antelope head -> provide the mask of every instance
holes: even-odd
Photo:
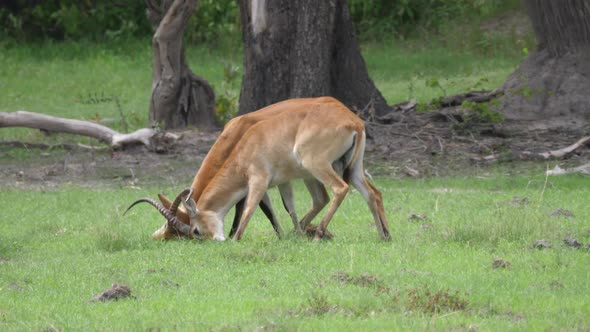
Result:
[[[223,226],[223,220],[216,213],[209,211],[199,211],[194,200],[191,198],[188,200],[182,202],[190,218],[191,225],[190,228],[190,232],[195,235],[196,238],[201,239],[212,239],[216,241],[225,241],[225,238]]]
[[[223,229],[221,229],[221,235],[222,236],[218,237],[215,232],[209,231],[209,229],[205,227],[201,226],[197,222],[197,218],[203,218],[204,214],[200,213],[197,208],[196,203],[189,193],[186,198],[182,199],[182,203],[189,217],[190,225],[182,224],[184,227],[188,228],[190,234],[195,238],[200,240],[205,239],[212,238],[216,240],[222,241],[226,240],[223,234]],[[171,208],[174,207],[174,202]]]
[[[186,209],[192,224],[197,215],[196,202],[191,198],[192,190],[193,189],[187,188],[180,193],[171,204],[170,209],[168,209],[158,202],[150,198],[141,198],[132,203],[125,212],[124,215],[133,207],[138,204],[144,202],[153,206],[166,218],[167,222],[152,235],[152,239],[168,239],[178,237],[199,238],[200,236],[197,229],[191,231],[191,226],[180,221],[177,215],[178,209],[181,202]]]
[[[172,227],[169,222],[166,223],[152,235],[152,239],[168,239],[187,236],[193,238],[200,239],[211,239],[219,241],[224,241],[225,239],[222,220],[220,221],[216,214],[199,211],[193,196],[193,192],[186,189],[178,195],[176,199],[172,202],[162,195],[158,195],[163,205],[171,207],[168,210],[173,214],[180,225]],[[183,229],[182,234],[178,235],[178,228]],[[181,202],[184,209],[179,208]]]

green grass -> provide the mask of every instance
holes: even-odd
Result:
[[[146,206],[137,207],[126,217],[120,216],[128,204],[140,196],[152,196],[162,191],[171,196],[180,189],[165,183],[141,188],[101,186],[97,188],[67,185],[55,188],[0,187],[0,330],[225,330],[469,330],[586,330],[590,328],[589,266],[590,252],[565,246],[562,241],[569,233],[582,243],[590,243],[590,208],[588,204],[590,179],[574,175],[552,178],[546,184],[540,167],[514,172],[506,167],[495,171],[469,170],[470,176],[402,181],[380,178],[376,183],[383,193],[393,237],[392,243],[380,243],[369,212],[359,194],[354,192],[345,200],[328,229],[337,236],[334,241],[315,243],[290,235],[280,241],[258,211],[241,242],[201,243],[187,241],[151,242],[150,235],[163,222],[155,210]],[[146,127],[151,81],[151,52],[149,39],[100,45],[82,42],[28,44],[0,41],[0,112],[26,110],[79,119],[101,120],[118,130]],[[401,41],[363,44],[362,50],[371,76],[390,104],[414,98],[423,103],[445,94],[498,87],[523,58],[503,40],[481,39],[477,33],[468,36],[469,47],[452,47],[458,42]],[[223,79],[223,62],[232,62],[241,66],[241,51],[189,47],[186,54],[193,70],[219,88]],[[34,129],[0,129],[0,140],[81,142],[80,137],[61,135],[47,138]],[[134,298],[107,303],[90,303],[88,299],[117,282],[130,285]],[[33,162],[35,153],[13,148],[0,155],[0,160]],[[310,199],[299,183],[295,189],[299,216],[303,214]],[[285,230],[291,230],[289,219],[273,191],[273,202]],[[558,207],[572,211],[576,218],[555,218],[547,215]],[[532,249],[531,242],[541,239],[549,240],[554,247],[544,250]],[[496,257],[511,262],[510,268],[493,269],[491,264]],[[514,196],[527,197],[529,204],[511,204]],[[427,220],[408,221],[411,214],[426,214]],[[428,87],[430,80],[438,80],[440,87]]]
[[[0,112],[9,112],[20,110],[39,112],[61,117],[91,120],[106,120],[105,124],[118,130],[124,130],[123,117],[130,130],[147,126],[152,75],[152,53],[149,40],[133,40],[126,43],[112,43],[107,45],[79,42],[54,43],[48,42],[37,44],[18,45],[7,43],[0,55],[0,60],[3,64],[0,68]],[[206,78],[216,87],[223,81],[223,63],[227,61],[241,64],[240,54],[208,49],[204,47],[187,50],[189,62],[193,71]],[[0,133],[0,139],[18,139],[41,140],[45,139],[39,132],[26,129],[3,129]]]
[[[86,188],[66,186],[51,190],[3,188],[0,197],[0,330],[42,330],[51,326],[68,330],[253,330],[259,328],[267,330],[465,330],[476,325],[479,330],[585,330],[590,328],[590,279],[590,253],[585,249],[572,249],[561,242],[568,233],[583,243],[590,242],[589,178],[574,175],[550,178],[546,186],[544,177],[536,174],[508,175],[500,170],[478,176],[403,181],[379,179],[393,236],[392,243],[379,242],[368,209],[356,191],[345,200],[329,228],[337,237],[331,242],[314,243],[291,235],[279,241],[260,212],[256,213],[241,242],[203,243],[185,241],[155,242],[148,237],[163,221],[154,209],[140,205],[125,217],[120,216],[128,204],[140,196],[154,196],[160,190],[173,194],[179,188]],[[106,303],[88,303],[89,299],[115,282],[129,285],[135,298]],[[298,211],[302,215],[310,200],[300,184],[295,187]],[[290,221],[273,191],[273,201],[285,230],[291,230]],[[558,207],[570,210],[576,218],[555,218],[547,215]],[[532,249],[531,242],[540,239],[550,240],[554,247],[544,250]],[[510,268],[492,269],[492,263],[497,257],[511,262]],[[515,196],[528,197],[530,204],[515,205],[510,203]],[[427,221],[407,221],[410,214],[425,214]]]
[[[517,58],[507,56],[485,57],[473,53],[469,51],[459,52],[441,46],[411,47],[395,46],[387,43],[382,45],[370,44],[365,46],[363,52],[371,77],[390,104],[394,104],[415,98],[419,102],[428,102],[437,97],[462,93],[469,91],[486,89],[490,90],[501,86],[506,79],[516,68],[518,64]],[[434,79],[438,80],[442,89],[437,87],[430,87],[427,82]]]

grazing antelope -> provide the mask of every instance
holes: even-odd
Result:
[[[191,196],[194,201],[198,201],[203,191],[220,168],[244,134],[251,126],[272,116],[280,114],[289,109],[269,110],[262,110],[235,118],[226,124],[224,130],[203,161],[195,177],[191,186],[193,190]],[[284,206],[291,218],[296,232],[302,233],[295,210],[290,182],[279,185],[279,189]],[[305,182],[308,189],[312,195],[313,203],[312,211],[321,210],[326,203],[328,199],[325,189],[312,182]],[[259,205],[280,237],[282,233],[281,228],[275,217],[269,197],[265,194]],[[179,237],[179,232],[175,229],[170,227],[170,221],[163,225],[152,235],[152,239],[169,239]],[[236,204],[236,212],[230,234],[230,238],[236,230],[244,207],[244,198]],[[156,206],[148,199],[139,201],[150,203],[159,209],[171,209],[172,202],[160,193],[158,196],[163,205]],[[179,222],[186,224],[190,224],[190,217],[184,209],[176,210],[171,215],[176,215]],[[138,200],[132,206],[139,202]]]
[[[366,136],[363,122],[342,103],[331,97],[294,99],[274,104],[252,114],[271,112],[275,114],[249,127],[218,170],[204,188],[195,188],[199,183],[197,177],[193,185],[193,194],[185,199],[191,227],[187,235],[205,239],[224,240],[223,220],[229,209],[242,199],[246,199],[243,213],[233,239],[240,240],[256,207],[263,198],[269,187],[285,184],[294,179],[300,178],[313,187],[312,195],[323,196],[319,194],[326,185],[331,189],[333,196],[330,206],[316,230],[314,239],[319,240],[326,234],[327,227],[334,214],[348,192],[350,183],[358,190],[366,201],[373,215],[377,229],[382,239],[387,240],[391,239],[380,192],[366,180],[363,168],[363,161]],[[301,221],[301,227],[305,228],[319,211],[312,208]],[[197,189],[201,193],[194,199]]]

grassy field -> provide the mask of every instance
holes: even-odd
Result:
[[[2,331],[23,330],[208,330],[218,331],[249,330],[475,330],[589,330],[590,254],[587,248],[573,249],[562,242],[568,234],[582,243],[590,242],[590,179],[574,175],[548,179],[534,173],[514,176],[496,171],[476,177],[403,180],[379,179],[393,236],[392,243],[380,243],[368,210],[358,192],[350,193],[329,227],[336,237],[333,241],[316,243],[290,235],[280,241],[258,211],[241,242],[199,243],[186,241],[154,242],[148,236],[163,222],[155,210],[143,205],[122,218],[125,207],[136,198],[163,190],[171,195],[178,188],[110,188],[88,189],[72,186],[47,191],[4,188],[0,193],[0,326]],[[92,303],[88,300],[115,282],[130,286],[133,298],[106,303]],[[303,213],[309,202],[308,194],[299,185],[296,189],[298,212]],[[575,217],[553,217],[548,214],[559,208],[570,210]],[[531,243],[541,239],[551,242],[551,249],[534,249]],[[285,230],[291,228],[286,212],[278,211]],[[510,266],[493,268],[494,259],[508,261]],[[411,220],[412,213],[426,216],[425,220]],[[281,206],[274,195],[275,208]]]
[[[177,182],[135,187],[107,184],[92,188],[83,185],[0,187],[0,331],[61,330],[208,330],[216,331],[367,330],[497,331],[514,330],[590,330],[590,254],[587,247],[575,249],[562,242],[568,235],[583,244],[590,243],[590,178],[573,175],[546,179],[540,166],[516,173],[505,167],[493,170],[470,170],[468,177],[399,180],[381,177],[376,181],[383,194],[393,238],[391,243],[380,243],[367,208],[359,194],[351,191],[329,227],[336,239],[317,244],[293,235],[278,240],[267,222],[258,211],[241,242],[205,243],[185,241],[153,242],[149,235],[164,222],[154,209],[142,205],[123,218],[122,213],[133,200],[163,191],[171,196],[179,190]],[[50,43],[22,45],[0,40],[0,112],[26,110],[73,118],[99,120],[118,130],[146,127],[151,80],[151,52],[148,40],[100,45],[81,42]],[[390,104],[414,98],[423,103],[441,95],[498,87],[523,58],[517,52],[491,53],[486,50],[453,48],[438,43],[397,41],[365,44],[362,48],[371,76]],[[223,63],[241,64],[241,52],[200,47],[186,50],[193,71],[208,79],[219,93],[223,83]],[[81,138],[61,135],[48,139],[37,131],[25,129],[1,129],[0,140],[46,141],[53,140],[80,142]],[[133,298],[108,303],[92,303],[88,300],[116,282],[130,286]],[[302,216],[310,198],[299,183],[295,188],[298,211]],[[33,153],[16,149],[0,156],[0,161],[17,158],[25,164]],[[284,229],[291,230],[289,219],[273,190],[273,199]],[[558,207],[570,211],[575,217],[550,216]],[[538,239],[550,242],[552,248],[538,249],[531,244]],[[426,84],[436,79],[439,85]]]
[[[130,130],[147,126],[151,83],[151,69],[152,55],[149,41],[134,40],[127,43],[111,43],[106,45],[78,42],[29,44],[25,45],[6,43],[0,55],[0,112],[26,110],[64,117],[101,121],[118,130],[125,131],[125,123]],[[436,45],[419,46],[394,42],[364,44],[363,51],[371,76],[387,100],[391,104],[413,99],[424,102],[443,95],[463,92],[475,89],[492,89],[499,86],[518,64],[519,57],[498,55],[493,57],[478,55],[468,51],[456,51]],[[219,94],[222,88],[224,63],[230,63],[241,67],[241,52],[196,47],[187,49],[188,61],[195,72],[209,80]],[[0,133],[0,139],[14,139],[37,140],[46,139],[38,132],[25,129],[3,129]],[[439,80],[440,86],[430,87],[425,82]],[[240,84],[236,81],[231,89],[237,95]]]

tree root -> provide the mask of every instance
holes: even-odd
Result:
[[[463,102],[468,101],[475,103],[481,103],[490,101],[503,95],[504,91],[500,89],[496,89],[491,91],[473,91],[456,95],[446,96],[439,101],[440,105],[439,104],[440,109],[445,109],[460,106]],[[418,104],[415,100],[411,100],[400,103],[391,106],[390,112],[384,115],[376,117],[375,122],[383,124],[389,124],[402,121],[408,112],[416,111]],[[445,117],[450,119],[451,116],[462,116],[462,112],[458,112],[457,114],[437,111],[439,112],[428,112],[435,117]]]

